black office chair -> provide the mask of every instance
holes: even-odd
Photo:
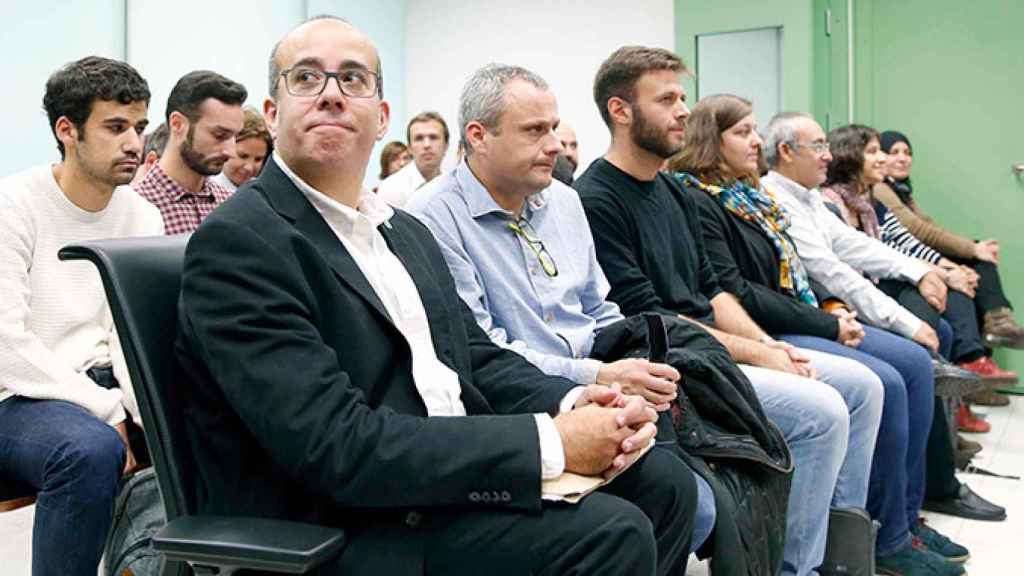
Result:
[[[176,333],[177,307],[187,235],[94,241],[65,247],[58,252],[61,260],[88,260],[97,265],[114,319],[145,428],[145,434],[167,515],[167,524],[152,540],[153,549],[165,555],[164,576],[186,574],[185,562],[198,574],[228,575],[240,569],[262,570],[283,573],[304,573],[337,556],[346,543],[343,531],[329,527],[261,518],[196,516],[196,477],[185,434],[180,382],[185,379],[172,349]]]
[[[8,512],[34,504],[36,499],[36,490],[19,482],[4,477],[0,477],[0,512]]]

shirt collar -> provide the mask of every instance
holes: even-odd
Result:
[[[475,219],[496,212],[503,214],[510,219],[514,219],[514,214],[500,206],[473,173],[464,158],[455,171],[455,176],[460,192],[464,199],[471,215]],[[524,217],[546,207],[550,186],[543,190],[530,196],[527,200],[524,209]]]
[[[192,192],[188,190],[167,174],[157,161],[150,170],[151,174],[147,174],[147,178],[151,176],[156,182],[161,182],[161,186],[171,191],[174,201],[180,201],[184,196],[191,195],[209,199],[214,197],[211,178],[205,176],[200,191],[196,192]]]
[[[350,230],[360,218],[366,218],[374,228],[388,222],[394,214],[394,210],[384,201],[364,186],[361,190],[356,210],[335,200],[312,187],[293,172],[276,151],[272,153],[275,161],[282,171],[296,186],[321,214],[327,213],[338,218],[333,219],[342,223]]]
[[[404,172],[404,176],[408,184],[410,184],[413,189],[417,189],[427,182],[416,165],[415,161],[411,161],[399,171]]]
[[[805,203],[809,201],[812,191],[806,188],[800,184],[777,172],[772,169],[766,177],[770,184],[773,184],[792,194],[798,200]]]

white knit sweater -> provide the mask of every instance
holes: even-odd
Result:
[[[82,407],[112,426],[125,418],[123,400],[137,417],[133,395],[98,272],[92,263],[81,261],[64,262],[57,259],[58,250],[67,244],[96,239],[163,234],[161,213],[127,186],[118,188],[104,211],[90,213],[74,205],[59,188],[50,166],[39,166],[0,180],[0,401],[14,395],[31,398],[66,400]],[[100,387],[84,374],[93,366],[111,366],[125,393]]]

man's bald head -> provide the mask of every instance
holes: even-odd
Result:
[[[282,61],[287,61],[285,57],[288,53],[290,41],[305,34],[318,27],[329,26],[343,27],[349,32],[354,32],[364,37],[373,49],[375,58],[375,71],[378,76],[379,93],[383,95],[383,78],[380,58],[376,48],[361,31],[345,19],[337,16],[329,15],[317,15],[300,24],[287,33],[283,38],[276,43],[272,49],[268,63],[268,93],[270,98],[276,98],[277,88],[283,69]]]

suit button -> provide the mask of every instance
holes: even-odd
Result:
[[[511,500],[511,496],[509,492],[507,491],[502,491],[501,494],[501,500],[504,502],[510,502]]]
[[[492,501],[492,494],[486,491],[481,494],[481,498],[483,502],[488,503]]]
[[[419,512],[413,511],[407,514],[405,518],[405,524],[412,528],[416,528],[422,522],[422,516]]]
[[[474,491],[469,494],[469,500],[474,503],[478,503],[480,501],[481,497],[481,496],[478,492]]]

